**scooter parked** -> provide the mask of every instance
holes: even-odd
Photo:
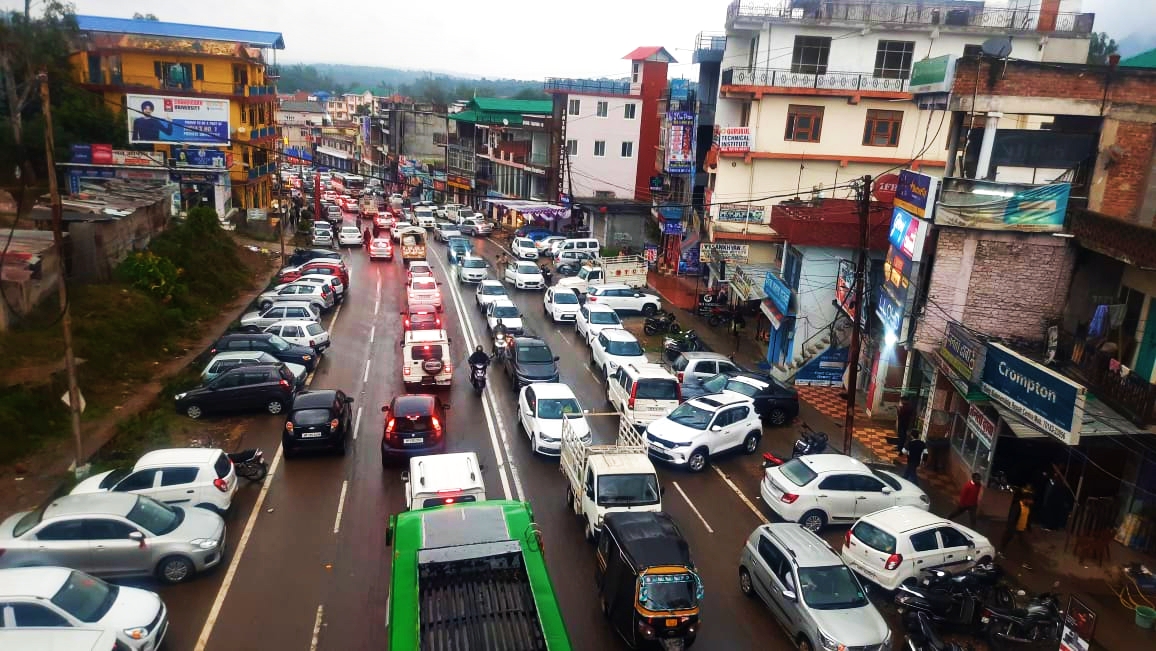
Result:
[[[1033,598],[1022,608],[987,607],[981,612],[980,623],[985,626],[992,643],[996,641],[1029,644],[1052,644],[1058,642],[1063,622],[1063,613],[1057,596],[1051,593],[1043,593]]]
[[[235,469],[237,475],[255,482],[263,480],[268,473],[268,466],[263,457],[263,451],[260,449],[247,449],[236,453],[232,453],[227,455],[229,459],[233,462]]]
[[[907,651],[972,651],[972,646],[965,647],[956,643],[944,641],[939,635],[929,617],[923,613],[918,613],[909,627],[906,641]]]
[[[813,454],[817,454],[825,452],[828,446],[829,439],[828,435],[824,432],[814,430],[805,423],[801,423],[803,431],[793,446],[792,454],[792,458]]]
[[[673,334],[664,338],[664,349],[666,358],[670,361],[674,360],[683,352],[703,351],[707,350],[706,346],[693,330],[687,330],[677,334]]]

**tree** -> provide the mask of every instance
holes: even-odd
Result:
[[[370,115],[371,110],[369,104],[360,104],[355,111],[355,115],[360,116],[366,116]]]
[[[153,22],[159,21],[158,17],[154,14],[150,13],[144,14],[138,12],[134,12],[132,19],[134,20],[155,21]]]
[[[1093,34],[1089,47],[1087,59],[1087,63],[1091,65],[1107,65],[1109,56],[1117,53],[1118,49],[1118,45],[1116,41],[1110,38],[1106,32],[1098,32]]]
[[[512,97],[513,99],[528,100],[540,100],[547,99],[548,95],[544,91],[539,88],[527,87],[516,92]]]

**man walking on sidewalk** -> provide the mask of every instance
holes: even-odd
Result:
[[[978,502],[981,490],[981,475],[978,473],[973,473],[970,480],[962,488],[959,495],[956,509],[949,515],[947,519],[952,520],[966,512],[969,516],[970,525],[974,529],[977,523],[977,514]]]
[[[897,448],[901,453],[906,446],[909,431],[914,420],[915,414],[915,408],[912,400],[908,397],[903,397],[897,412],[896,428],[897,438]]]
[[[1033,500],[1031,494],[1025,494],[1017,503],[1013,504],[1001,545],[1001,553],[1005,553],[1013,539],[1018,540],[1023,547],[1028,547],[1024,533],[1030,530],[1030,517]]]
[[[906,445],[907,451],[907,455],[906,469],[904,474],[904,478],[918,485],[918,468],[921,463],[926,444],[922,441],[917,433]]]

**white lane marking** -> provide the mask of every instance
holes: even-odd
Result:
[[[355,419],[353,435],[353,439],[356,440],[358,436],[358,432],[363,408],[359,405]]]
[[[319,637],[321,629],[323,617],[323,605],[319,604],[316,615],[310,646],[310,651],[316,651],[319,643]]]
[[[280,464],[282,457],[282,449],[279,445],[260,492],[244,528],[219,589],[197,640],[194,651],[204,651],[211,636],[212,632],[236,573],[238,564],[244,553],[249,541],[258,516],[261,512],[269,490]]]
[[[369,372],[371,363],[371,359],[367,359],[363,376],[363,383],[368,381]]]
[[[379,297],[375,300],[374,309],[374,315],[377,315],[380,307],[380,297]]]
[[[337,322],[338,317],[345,302],[340,303],[334,311],[331,321],[330,319],[329,329],[333,330]]]
[[[487,422],[492,446],[498,466],[498,474],[503,487],[503,493],[506,499],[510,499],[515,494],[519,500],[524,500],[524,495],[519,474],[510,449],[509,438],[501,419],[496,417],[495,401],[491,384],[487,384],[482,400],[483,412]],[[466,316],[466,308],[456,283],[450,283],[451,297],[454,302],[458,318],[469,349],[476,348],[478,340],[475,335]],[[435,250],[434,257],[445,274],[445,265]],[[515,491],[511,494],[511,479]],[[510,480],[505,474],[509,472]]]
[[[369,339],[369,343],[371,344],[374,342],[375,338],[375,325],[373,325],[370,332]]]
[[[742,492],[732,481],[727,475],[716,466],[712,465],[713,469],[740,499],[756,516],[763,524],[769,524],[769,520],[763,514]]]
[[[348,480],[344,480],[342,484],[335,520],[333,531],[334,534],[339,533],[343,510],[344,502],[346,497],[348,486]]]
[[[678,483],[671,481],[673,485],[684,500],[700,520],[708,532],[713,534],[714,531],[698,509],[693,503]]]
[[[592,376],[598,382],[603,381],[598,376],[594,370],[589,364],[585,364],[584,366]]]

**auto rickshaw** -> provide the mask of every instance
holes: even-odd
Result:
[[[611,512],[606,514],[596,550],[597,567],[596,578],[602,608],[614,629],[632,648],[655,647],[668,651],[681,650],[694,643],[700,623],[700,604],[703,594],[703,586],[690,558],[689,546],[668,514],[660,512]]]

